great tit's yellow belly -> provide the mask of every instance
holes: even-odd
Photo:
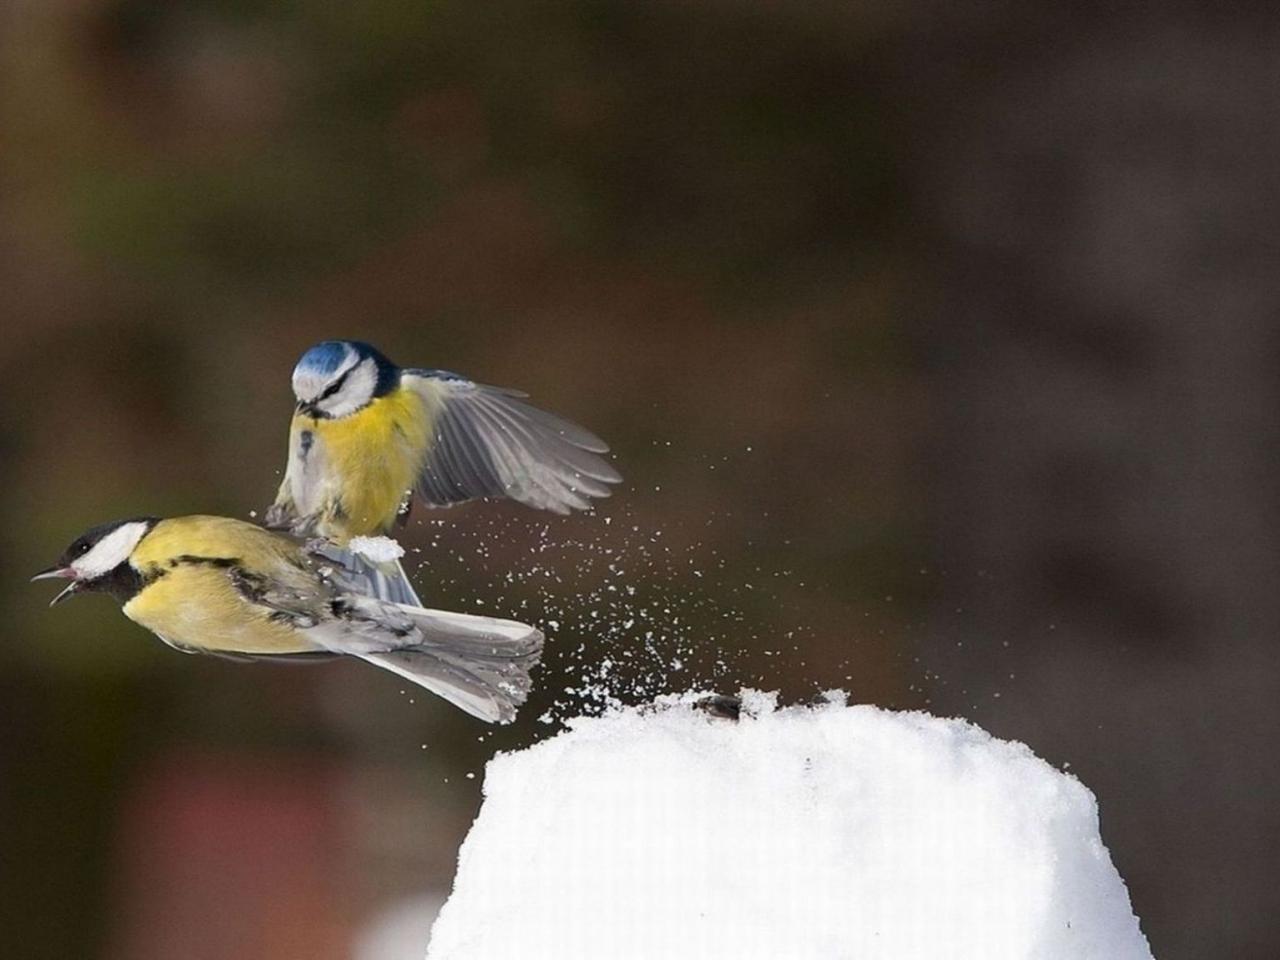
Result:
[[[230,517],[190,516],[161,520],[140,543],[129,560],[149,582],[122,607],[127,616],[174,645],[214,651],[263,654],[296,653],[314,649],[297,629],[281,619],[271,619],[272,609],[251,603],[233,583],[233,575],[250,575],[287,591],[304,602],[313,596],[318,604],[324,592],[309,571],[295,540]]]
[[[124,614],[173,645],[201,650],[253,654],[286,654],[307,652],[315,649],[297,629],[287,623],[271,619],[268,610],[252,605],[234,587],[225,568],[210,563],[186,562],[170,569],[142,590],[123,606]]]
[[[415,486],[425,458],[431,419],[420,397],[410,390],[398,389],[348,416],[337,419],[314,419],[305,415],[295,416],[291,430],[290,493],[297,516],[306,520],[312,533],[343,543],[354,536],[387,534]]]

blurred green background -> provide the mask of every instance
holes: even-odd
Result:
[[[1103,831],[1158,957],[1273,957],[1280,942],[1270,851],[1280,828],[1277,543],[1280,288],[1274,270],[1278,117],[1268,103],[1276,25],[1246,12],[1121,4],[1072,15],[1053,4],[654,2],[57,1],[0,5],[0,472],[8,506],[0,536],[5,631],[0,653],[0,909],[13,957],[207,960],[418,956],[477,802],[484,759],[548,733],[579,706],[584,681],[636,700],[667,689],[754,683],[799,699],[836,685],[863,701],[965,715],[1077,772],[1102,800]],[[47,590],[24,584],[86,526],[122,515],[261,511],[273,496],[283,461],[292,363],[316,339],[369,339],[396,360],[516,387],[608,438],[627,482],[593,515],[561,520],[489,503],[415,516],[403,539],[425,563],[417,580],[428,603],[536,618],[553,636],[537,695],[517,725],[495,733],[361,665],[247,666],[172,653],[97,597],[47,611]]]

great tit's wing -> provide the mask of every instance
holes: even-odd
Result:
[[[476,717],[491,723],[510,723],[531,689],[530,672],[539,661],[544,637],[538,629],[516,621],[400,605],[364,596],[344,595],[334,603],[336,619],[307,631],[317,645],[333,652],[355,656],[387,670],[438,695]]]
[[[325,662],[339,659],[344,655],[323,651],[312,651],[289,653],[265,654],[252,654],[224,651],[189,648],[181,651],[236,662],[266,662],[291,664]]]
[[[311,649],[279,655],[281,659],[344,654],[361,658],[436,693],[471,714],[489,722],[509,723],[531,688],[530,671],[539,660],[544,635],[529,625],[497,618],[430,610],[380,599],[363,591],[366,574],[348,562],[352,553],[322,539],[300,544],[300,558],[285,550],[256,552],[253,565],[220,561],[233,589],[261,615],[294,628]],[[232,651],[224,651],[239,660],[242,651]]]
[[[297,568],[281,564],[272,569],[262,571],[249,569],[243,566],[230,566],[227,572],[233,586],[240,596],[274,621],[285,623],[297,629],[308,629],[331,617],[331,605],[336,591],[322,579]]]
[[[308,552],[322,564],[326,578],[336,584],[341,591],[415,607],[423,606],[399,560],[377,563],[360,554],[329,541],[318,540],[308,545]]]
[[[536,508],[563,514],[589,508],[591,498],[609,496],[609,485],[620,482],[621,476],[600,454],[607,453],[608,446],[585,428],[529,404],[522,392],[480,384],[441,370],[405,370],[401,385],[422,395],[432,418],[432,436],[416,490],[425,502],[433,506],[444,506],[476,498],[506,497]]]

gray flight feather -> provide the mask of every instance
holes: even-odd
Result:
[[[330,575],[345,591],[411,606],[422,607],[421,602],[400,562],[396,560],[385,562],[374,562],[363,555],[341,547],[329,541],[315,540],[308,545],[311,554],[332,564]]]
[[[418,493],[429,505],[444,506],[476,498],[502,497],[561,514],[590,508],[590,499],[609,496],[609,485],[620,482],[621,476],[601,455],[609,449],[597,436],[578,425],[526,403],[519,391],[483,385],[439,371],[405,370],[401,383],[424,396],[435,418],[433,440],[418,485]]]
[[[543,643],[543,633],[532,627],[514,621],[399,605],[371,598],[346,596],[337,623],[321,625],[307,632],[320,646],[330,651],[353,655],[388,670],[444,698],[470,714],[491,723],[509,723],[532,688],[529,672],[539,661]]]

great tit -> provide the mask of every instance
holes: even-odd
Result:
[[[346,655],[373,663],[427,689],[484,721],[509,723],[531,688],[529,673],[540,657],[544,637],[537,629],[514,621],[405,606],[372,597],[366,575],[343,564],[343,553],[322,541],[304,541],[239,520],[214,516],[189,516],[169,519],[146,517],[120,520],[94,527],[73,542],[54,566],[32,579],[61,578],[71,581],[50,605],[82,592],[105,592],[123,603],[123,613],[181,652],[215,654],[238,659],[287,658]]]

